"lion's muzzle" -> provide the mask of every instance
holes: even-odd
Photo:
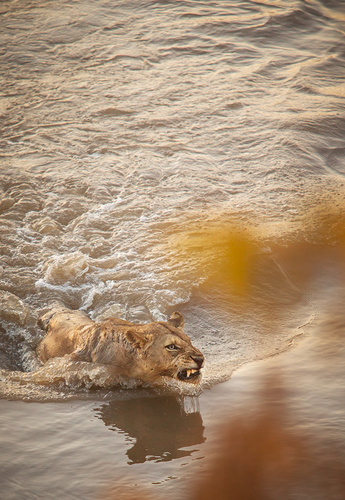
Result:
[[[193,355],[189,357],[194,361],[195,365],[193,367],[187,368],[184,369],[179,371],[177,375],[178,379],[182,381],[196,381],[200,376],[201,378],[201,369],[204,364],[204,356],[200,353],[196,354],[198,355]]]

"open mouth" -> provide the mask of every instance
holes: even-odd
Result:
[[[186,370],[181,370],[177,375],[178,379],[184,381],[188,381],[196,378],[200,376],[200,374],[201,374],[199,369],[184,369]]]

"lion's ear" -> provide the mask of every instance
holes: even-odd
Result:
[[[140,334],[134,330],[127,330],[124,335],[126,339],[131,345],[133,347],[137,349],[142,349],[145,345],[149,340],[149,335]]]
[[[172,313],[168,321],[169,324],[175,327],[181,327],[181,329],[184,325],[184,318],[182,314],[176,311]]]

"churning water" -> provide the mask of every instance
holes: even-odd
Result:
[[[52,1],[6,0],[0,4],[1,47],[0,284],[0,391],[4,399],[31,401],[3,401],[2,425],[6,432],[16,434],[5,441],[14,453],[6,452],[7,476],[16,478],[4,486],[4,498],[93,498],[105,480],[124,475],[127,463],[142,464],[143,484],[168,483],[175,499],[180,478],[188,476],[183,466],[204,456],[205,424],[214,425],[206,402],[215,400],[218,407],[230,399],[231,381],[220,388],[240,365],[287,351],[329,312],[339,319],[336,328],[330,325],[329,346],[339,342],[344,287],[345,219],[344,215],[345,131],[345,3],[333,0],[115,1],[98,0]],[[137,322],[164,320],[177,308],[184,314],[187,332],[206,359],[200,400],[182,401],[186,392],[183,383],[174,396],[163,394],[154,405],[149,389],[104,387],[102,368],[61,359],[41,367],[34,351],[43,334],[36,324],[38,316],[54,301],[87,312],[93,320],[114,316]],[[326,407],[338,429],[345,415],[335,402],[344,389],[341,375],[327,371],[331,403]],[[68,446],[80,481],[65,482],[69,467],[56,465],[54,474],[42,473],[44,461],[64,459]],[[93,421],[104,420],[107,434],[97,428],[94,439],[69,445],[77,422],[82,421],[86,433],[95,431],[87,416],[91,411]],[[34,448],[39,449],[32,462],[47,484],[37,483],[22,459],[20,469],[14,465]],[[115,430],[118,455],[115,461],[107,443],[109,430]],[[310,367],[310,386],[319,370],[305,352],[301,364]],[[165,433],[165,426],[178,423],[179,433],[173,445]],[[36,444],[41,435],[34,432],[37,419],[52,455]],[[60,429],[55,412],[67,423],[57,438],[48,437],[50,429]],[[290,389],[297,392],[299,378],[292,369],[287,376]],[[151,431],[139,431],[143,421],[155,421],[156,442]],[[126,448],[122,433],[137,441],[135,451]],[[91,462],[102,463],[103,473],[91,472]],[[167,420],[154,420],[152,407]],[[309,425],[317,405],[310,403]],[[86,398],[104,401],[96,404],[79,400]],[[332,365],[332,348],[324,350]],[[293,350],[288,358],[288,366],[294,366]],[[13,418],[23,421],[18,433]],[[344,369],[344,360],[338,359],[338,370]]]

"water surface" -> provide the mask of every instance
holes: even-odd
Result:
[[[214,454],[208,446],[222,418],[234,416],[233,398],[266,398],[252,382],[260,375],[243,376],[235,370],[251,361],[274,357],[289,373],[284,381],[295,400],[291,426],[298,428],[298,411],[308,392],[319,386],[320,371],[327,373],[329,399],[336,402],[343,391],[342,360],[338,360],[339,373],[316,365],[310,352],[317,348],[321,321],[330,315],[339,318],[336,338],[343,336],[341,299],[344,295],[344,99],[345,9],[342,2],[325,1],[118,1],[3,1],[0,7],[1,44],[0,285],[0,384],[4,454],[3,498],[98,498],[103,490],[128,475],[126,483],[147,487],[158,495],[186,494],[196,465],[207,463]],[[165,320],[176,309],[185,314],[186,331],[207,359],[201,389],[194,393],[182,386],[172,393],[153,393],[147,388],[103,388],[102,374],[89,367],[67,371],[65,361],[57,360],[50,368],[40,367],[34,351],[43,333],[37,326],[37,318],[54,300],[88,313],[93,320],[115,315],[134,322]],[[320,409],[319,396],[310,399],[305,426],[314,434],[324,434],[326,443],[315,444],[317,451],[340,442],[344,415],[338,403]],[[325,357],[329,366],[338,345],[330,332]],[[294,356],[294,347],[310,334],[309,348]],[[338,492],[325,488],[327,498],[337,498]],[[333,425],[315,425],[327,416]],[[334,332],[334,325],[327,323],[324,331]],[[308,489],[305,497],[316,498]]]

